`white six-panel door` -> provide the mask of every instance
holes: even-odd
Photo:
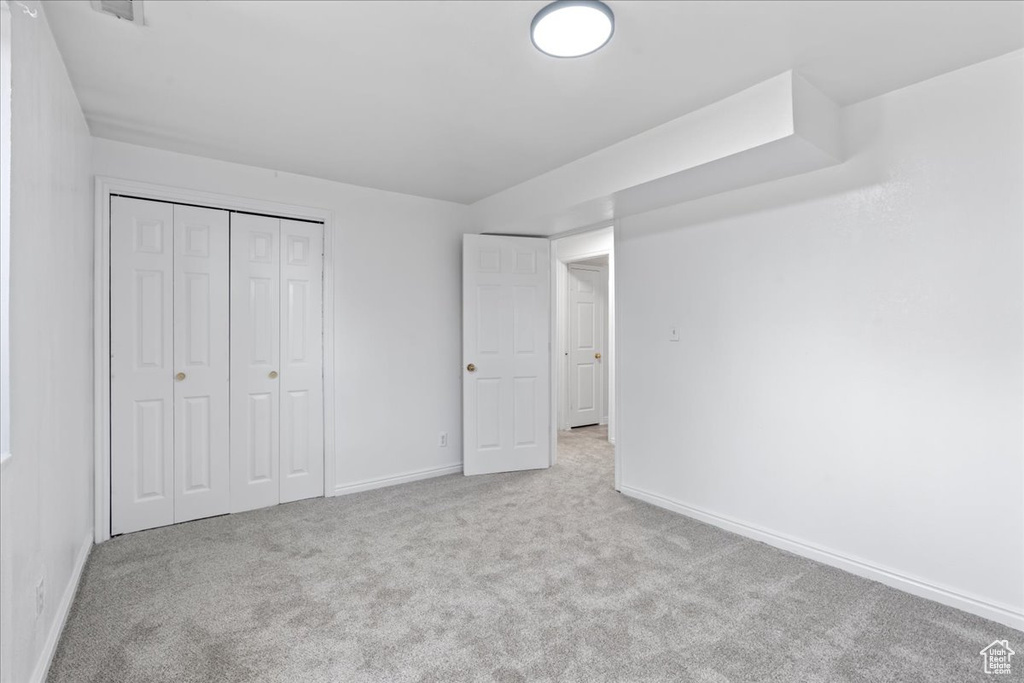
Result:
[[[117,534],[322,495],[324,491],[322,291],[323,225],[121,197],[111,199],[111,532]]]
[[[231,338],[231,508],[234,513],[323,494],[322,291],[322,225],[243,214],[233,214],[231,229],[231,328],[234,332]]]
[[[569,398],[570,402],[569,427],[598,424],[603,416],[603,339],[604,335],[603,272],[600,268],[570,265],[568,269],[569,299]]]
[[[174,523],[174,400],[173,337],[173,205],[115,197],[111,201],[110,245],[112,266],[110,286],[111,332],[111,532],[117,534]]]
[[[549,467],[550,462],[549,416],[550,240],[539,238],[465,235],[463,249],[463,371],[464,472],[468,475]]]
[[[277,504],[279,500],[280,318],[280,220],[271,217],[237,214],[232,216],[231,235],[231,424],[231,512],[237,512]]]
[[[174,435],[175,489],[174,522],[180,522],[227,513],[229,509],[229,462],[227,456],[229,445],[229,329],[228,320],[229,288],[229,213],[221,210],[174,205]]]
[[[323,242],[322,225],[281,219],[281,283],[280,406],[280,500],[286,502],[324,495],[323,425],[322,260]]]

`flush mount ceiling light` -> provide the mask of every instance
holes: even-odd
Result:
[[[577,57],[589,54],[603,47],[610,39],[614,31],[614,17],[610,8],[602,2],[595,0],[559,0],[544,7],[535,17],[531,25],[531,38],[534,45],[543,53],[556,57]]]

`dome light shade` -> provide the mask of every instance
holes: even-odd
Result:
[[[543,8],[535,17],[531,25],[531,38],[536,48],[546,54],[556,57],[577,57],[589,54],[603,47],[610,39],[614,31],[614,17],[610,8],[602,2],[595,0],[558,0]]]

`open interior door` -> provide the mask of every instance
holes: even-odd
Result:
[[[543,238],[477,235],[465,235],[463,249],[463,379],[464,473],[468,475],[545,468],[550,465],[550,241]]]

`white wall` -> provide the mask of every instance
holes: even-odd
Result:
[[[622,220],[617,233],[619,433],[624,491],[986,616],[1024,628],[1024,450],[1022,424],[1022,312],[1022,186],[1022,53],[1018,52],[941,76],[843,110],[848,159],[843,165]],[[669,327],[680,325],[681,342],[668,342]]]
[[[26,3],[37,16],[33,18],[12,2],[12,59],[11,326],[12,458],[3,473],[5,547],[11,552],[12,681],[30,681],[43,672],[77,582],[77,572],[92,542],[92,227],[91,138],[42,10],[37,3]],[[34,601],[38,580],[44,580],[45,606],[38,618]]]
[[[334,214],[335,300],[336,482],[328,482],[344,491],[410,473],[461,466],[461,234],[466,231],[467,206],[375,190],[292,174],[152,149],[98,138],[94,142],[96,174],[163,185],[332,210]],[[437,447],[440,431],[448,431],[448,448]]]

